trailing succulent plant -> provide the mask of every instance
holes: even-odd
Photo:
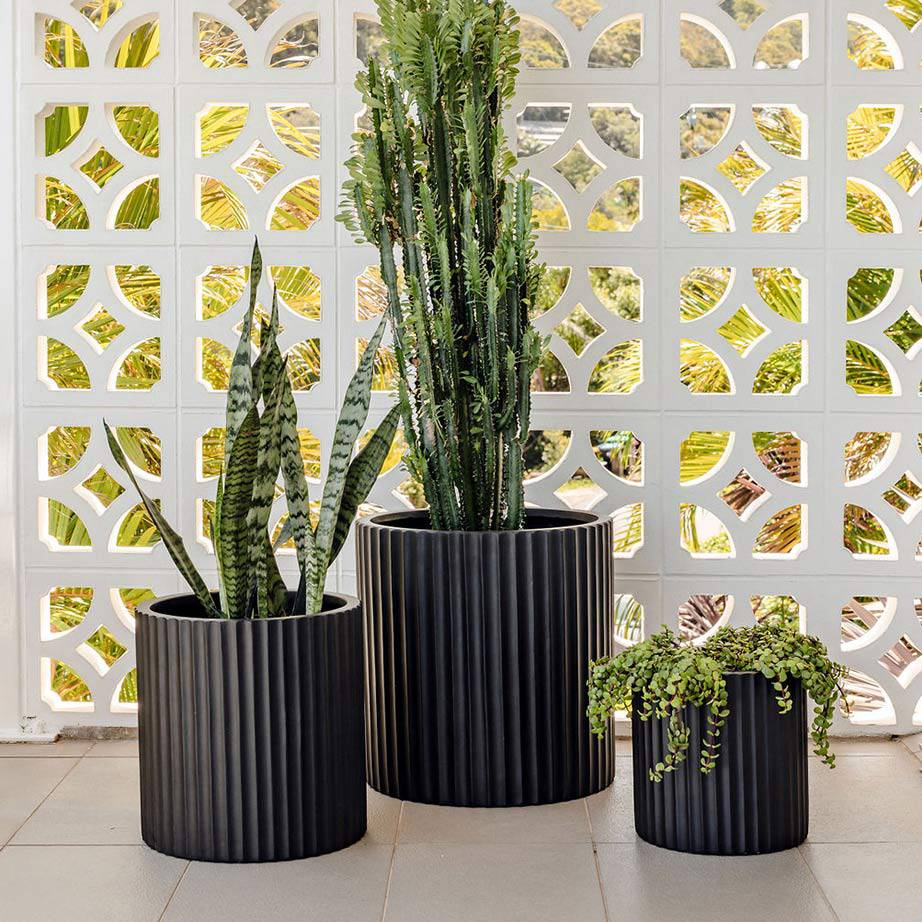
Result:
[[[529,430],[531,380],[544,345],[529,319],[544,268],[536,262],[530,182],[512,174],[516,161],[506,144],[500,118],[514,95],[519,55],[518,18],[503,0],[376,0],[384,41],[379,60],[372,58],[357,80],[369,114],[371,130],[356,133],[341,219],[357,239],[377,246],[393,332],[398,376],[398,401],[407,442],[406,466],[423,487],[434,529],[493,530],[520,528],[523,522],[523,446]]]
[[[169,525],[157,504],[144,494],[113,431],[104,423],[110,450],[135,487],[174,562],[208,616],[216,618],[262,618],[321,612],[326,572],[342,548],[359,507],[370,491],[390,450],[400,416],[395,406],[353,458],[353,451],[367,419],[375,355],[384,331],[384,321],[372,338],[347,389],[336,427],[317,523],[311,521],[309,495],[297,430],[297,411],[286,365],[278,344],[278,298],[274,290],[269,322],[261,321],[258,356],[253,361],[251,342],[258,285],[262,274],[262,258],[257,244],[254,248],[250,272],[249,301],[231,368],[227,402],[223,468],[218,478],[214,513],[211,518],[211,538],[217,561],[219,587],[217,602],[194,566],[178,533]],[[290,597],[279,570],[274,551],[292,537],[301,574],[298,590]],[[280,471],[284,482],[288,518],[273,547],[268,527]]]
[[[798,679],[814,703],[814,714],[810,731],[817,755],[832,768],[836,757],[830,752],[828,734],[846,668],[830,660],[825,645],[816,637],[802,634],[782,620],[768,619],[752,627],[723,627],[701,645],[684,642],[667,627],[616,656],[603,658],[591,664],[588,715],[593,733],[603,736],[615,711],[632,712],[635,696],[640,696],[640,710],[633,715],[644,721],[654,718],[668,718],[666,754],[650,771],[650,780],[661,781],[666,773],[674,771],[687,759],[691,734],[683,716],[683,708],[698,707],[706,709],[706,727],[702,735],[699,768],[705,775],[715,768],[719,754],[721,729],[730,713],[724,673],[746,671],[761,673],[771,682],[780,712],[787,713],[792,706],[790,681]]]

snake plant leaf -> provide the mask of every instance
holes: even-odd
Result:
[[[226,595],[227,615],[232,618],[246,617],[249,604],[252,579],[251,554],[251,534],[248,523],[258,459],[260,423],[257,404],[253,401],[239,428],[226,468],[218,532],[220,544],[217,551],[221,561],[222,581]]]
[[[250,604],[250,611],[258,618],[280,617],[286,614],[287,592],[268,534],[264,531],[258,540],[257,549],[254,555],[254,570],[256,579]]]
[[[271,314],[268,325],[263,325],[260,338],[260,354],[257,360],[259,367],[258,379],[254,371],[254,392],[261,393],[263,399],[267,404],[270,399],[271,393],[279,377],[283,372],[284,359],[279,348],[277,339],[279,323],[277,287],[273,287]]]
[[[117,464],[125,471],[139,495],[146,510],[158,531],[175,565],[190,587],[209,617],[221,617],[222,613],[218,611],[203,579],[192,562],[181,538],[168,523],[157,505],[142,491],[119,443],[105,419],[103,423],[110,450]]]
[[[365,350],[354,375],[347,388],[335,430],[316,534],[316,552],[321,570],[325,571],[331,561],[330,554],[348,469],[356,441],[366,421],[370,402],[375,355],[384,333],[387,320],[383,318]]]
[[[267,557],[275,558],[266,534],[280,468],[280,430],[279,413],[282,391],[282,378],[278,377],[273,391],[260,418],[257,460],[252,490],[252,498],[247,514],[247,524],[250,534],[249,540],[257,585],[257,616],[263,618],[270,616],[271,593],[267,578],[269,573]],[[283,365],[281,373],[286,374]]]
[[[254,246],[250,270],[250,284],[249,301],[237,347],[233,359],[230,372],[226,411],[226,424],[224,457],[229,459],[237,433],[253,402],[253,370],[251,364],[251,332],[258,287],[262,272],[262,259],[257,240]]]
[[[366,499],[378,476],[390,450],[400,421],[400,408],[394,405],[378,426],[367,443],[351,462],[347,473],[329,557],[330,563],[334,561],[341,550],[360,505]]]
[[[309,489],[305,474],[297,429],[297,410],[289,380],[286,374],[283,381],[282,401],[280,411],[281,441],[281,463],[289,515],[283,528],[284,538],[280,535],[283,544],[290,537],[294,538],[299,565],[303,569],[307,569],[309,574],[316,564],[314,551],[315,538],[310,516]]]

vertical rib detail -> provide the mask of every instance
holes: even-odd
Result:
[[[589,661],[611,653],[610,611],[613,587],[612,524],[588,513],[530,510],[525,530],[513,532],[440,532],[428,530],[426,513],[385,514],[357,522],[358,584],[365,614],[367,755],[369,784],[388,796],[428,803],[465,806],[510,806],[549,803],[585,796],[607,787],[614,778],[613,738],[599,740],[590,734],[586,716]]]
[[[296,859],[338,850],[362,838],[366,827],[361,609],[356,598],[327,595],[328,610],[319,615],[259,620],[220,620],[198,617],[199,605],[190,594],[157,599],[138,608],[137,628],[142,838],[150,847],[167,854],[204,861],[249,862]]]
[[[686,708],[684,714],[691,732],[689,758],[676,772],[668,773],[661,783],[649,781],[648,768],[661,761],[666,750],[667,718],[632,722],[635,828],[640,837],[653,844],[678,851],[720,855],[752,855],[792,848],[805,840],[808,830],[807,700],[800,681],[791,681],[792,711],[780,714],[770,682],[759,673],[732,673],[725,675],[730,713],[722,730],[716,768],[706,776],[698,770],[697,757],[706,719],[705,708]]]

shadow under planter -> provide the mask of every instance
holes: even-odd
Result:
[[[362,838],[366,829],[361,608],[356,598],[326,594],[321,614],[256,620],[222,620],[204,617],[196,599],[190,595],[169,596],[139,606],[137,616],[141,821],[143,840],[153,849],[171,855],[204,861],[243,862],[286,860],[313,856],[340,849]]]
[[[782,714],[769,680],[758,672],[726,673],[729,715],[721,729],[719,755],[715,768],[707,775],[700,773],[698,765],[702,734],[706,732],[706,708],[685,708],[682,715],[690,731],[688,758],[677,770],[666,774],[660,783],[649,780],[648,770],[663,760],[669,718],[632,719],[635,828],[639,837],[655,845],[684,852],[730,856],[767,853],[795,847],[805,840],[809,828],[807,700],[800,680],[789,680],[793,709]],[[636,715],[642,706],[638,695],[632,704]]]
[[[606,788],[614,778],[613,735],[601,740],[591,735],[586,715],[589,661],[611,653],[610,609],[613,589],[612,524],[589,513],[528,509],[524,530],[504,532],[448,532],[431,530],[426,512],[383,514],[357,522],[358,584],[365,615],[367,758],[370,785],[386,795],[417,802],[461,806],[514,806],[550,803],[586,796]]]

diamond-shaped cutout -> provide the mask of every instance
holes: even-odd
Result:
[[[569,480],[556,489],[553,494],[571,509],[584,510],[588,511],[607,495],[605,490],[593,481],[584,468],[580,467],[574,471]]]
[[[593,341],[606,331],[588,312],[581,304],[577,304],[572,312],[554,328],[554,332],[567,342],[570,347],[577,356],[581,355]]]
[[[103,624],[88,639],[77,648],[80,655],[92,665],[99,675],[105,675],[115,663],[128,649],[120,643],[107,627]]]
[[[907,356],[911,357],[917,351],[919,344],[922,340],[922,324],[914,310],[911,308],[906,311],[888,328],[884,332]]]
[[[770,167],[756,155],[746,143],[742,142],[735,149],[716,169],[730,181],[740,193],[745,195],[754,183],[769,171]]]
[[[103,147],[99,146],[78,168],[86,176],[100,189],[123,168],[123,164]]]
[[[119,482],[114,479],[103,466],[99,465],[76,489],[95,509],[100,515],[124,493],[124,489]]]
[[[908,470],[895,482],[896,483],[882,494],[884,500],[899,513],[906,523],[911,522],[922,508],[922,487]]]
[[[230,4],[248,23],[254,30],[258,30],[270,15],[279,9],[282,4],[277,0],[237,0]]]
[[[722,0],[718,5],[720,9],[734,20],[741,29],[746,30],[766,11],[766,7],[755,0]]]
[[[743,358],[754,348],[757,343],[771,332],[753,315],[744,303],[717,331]]]
[[[234,169],[256,192],[260,192],[270,180],[285,167],[258,139],[239,160],[234,163]]]
[[[732,481],[719,491],[717,495],[736,515],[745,521],[761,505],[769,499],[771,494],[753,478],[745,468],[741,468]]]
[[[122,8],[124,0],[73,0],[71,5],[92,24],[94,28],[100,29],[112,15]]]
[[[605,167],[592,156],[581,141],[577,141],[571,149],[554,165],[554,169],[568,181],[577,193],[582,193],[595,178],[604,171]]]
[[[599,13],[604,8],[604,4],[594,0],[556,0],[552,6],[569,18],[576,28],[582,30],[592,17]]]
[[[92,312],[77,325],[76,331],[87,340],[97,353],[101,354],[126,328],[101,305],[97,305]]]
[[[889,175],[911,196],[915,194],[922,182],[922,153],[911,141],[905,149],[886,165],[885,172]]]

